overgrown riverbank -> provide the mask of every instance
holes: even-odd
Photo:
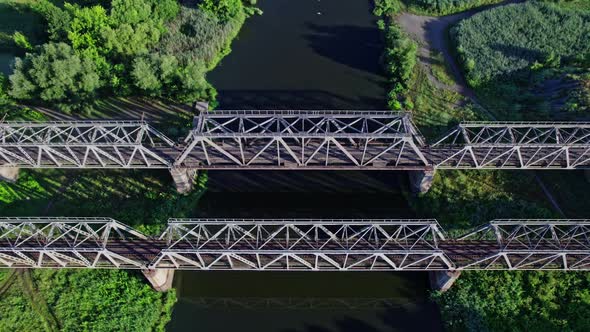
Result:
[[[506,6],[487,10],[463,21],[452,30],[469,81],[486,108],[500,118],[508,120],[531,119],[574,119],[584,116],[585,102],[582,96],[590,95],[578,91],[588,84],[573,84],[575,79],[584,82],[583,69],[586,50],[590,45],[587,40],[582,40],[586,15],[583,10],[561,9],[551,4],[533,3]],[[589,329],[585,317],[590,313],[590,297],[587,290],[590,277],[589,273],[541,272],[464,272],[454,286],[446,293],[433,293],[433,299],[439,304],[445,325],[450,331],[549,331],[560,330],[583,331]],[[466,230],[496,218],[560,218],[560,214],[553,209],[532,173],[501,171],[440,171],[436,176],[432,187],[428,193],[418,196],[407,195],[408,201],[420,217],[436,217],[448,231]],[[401,108],[411,111],[421,131],[432,139],[456,122],[489,117],[479,106],[471,104],[467,98],[433,83],[422,66],[413,66],[418,55],[410,45],[405,47],[409,52],[391,52],[401,45],[408,45],[413,42],[398,29],[392,18],[403,5],[394,1],[377,1],[377,8],[383,8],[383,2],[388,4],[389,12],[377,10],[382,20],[380,24],[386,31],[386,66],[396,65],[407,68],[411,75],[405,75],[403,90],[395,88],[400,76],[386,67],[392,86],[390,95],[403,102],[403,107],[390,103],[393,109]],[[589,186],[580,172],[564,178],[558,175],[542,177],[550,179],[549,187],[560,196],[574,187],[578,197],[569,196],[572,200],[569,213],[579,216],[588,212],[572,201],[585,201],[586,193],[581,189]],[[552,95],[534,96],[541,89],[550,90],[556,87],[543,87],[543,82],[552,80],[558,89]],[[437,6],[445,1],[421,1],[422,5],[429,3],[434,14],[451,12]],[[485,74],[501,75],[499,79],[478,79]],[[559,88],[574,88],[569,94],[559,93]],[[543,34],[566,34],[568,38],[550,37]],[[559,184],[576,178],[576,186]],[[511,52],[499,56],[497,47]],[[389,31],[396,31],[395,43],[389,36]],[[530,46],[534,45],[547,48],[546,52]],[[511,74],[499,74],[504,67]],[[571,3],[563,2],[569,8],[577,8]],[[567,33],[558,33],[559,29],[568,29]]]
[[[129,96],[144,96],[142,103],[151,98],[167,100],[170,108],[159,112],[166,132],[177,133],[191,123],[186,113],[174,115],[175,103],[191,103],[197,100],[215,100],[215,90],[206,82],[205,74],[230,52],[231,41],[236,37],[247,16],[255,11],[244,6],[240,0],[214,1],[139,0],[81,1],[69,5],[58,1],[1,0],[0,15],[14,15],[24,13],[35,18],[35,30],[20,28],[15,19],[0,22],[12,25],[1,30],[4,45],[25,58],[16,61],[13,75],[1,81],[0,112],[4,120],[47,120],[46,115],[18,105],[22,103],[49,107],[79,117],[95,116],[110,105],[125,104],[132,108],[138,107]],[[162,331],[169,320],[176,297],[174,290],[164,293],[156,293],[139,273],[127,271],[74,270],[18,272],[0,271],[0,330],[13,330]],[[207,181],[206,173],[200,173],[196,189],[188,195],[180,195],[174,189],[167,171],[102,171],[22,170],[18,183],[0,182],[0,216],[101,216],[114,218],[148,234],[159,234],[169,217],[188,217],[193,215]]]

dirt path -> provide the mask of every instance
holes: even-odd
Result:
[[[484,10],[513,3],[523,2],[523,0],[509,0],[495,5],[485,6],[456,14],[438,17],[422,16],[407,13],[403,13],[396,17],[396,21],[409,36],[418,42],[419,46],[418,55],[419,63],[426,68],[426,72],[431,82],[438,88],[454,91],[472,100],[475,104],[479,105],[482,109],[492,119],[496,119],[493,115],[482,107],[477,100],[475,92],[469,88],[458,63],[454,57],[449,43],[448,32],[451,26],[464,19]],[[454,81],[454,85],[448,85],[438,81],[432,74],[431,68],[434,62],[433,53],[440,53],[445,63],[453,76]]]
[[[429,79],[437,88],[441,89],[452,90],[468,98],[475,104],[493,120],[498,120],[495,116],[481,105],[478,101],[475,92],[469,88],[458,63],[453,55],[448,34],[450,27],[460,21],[484,10],[500,6],[516,3],[525,2],[522,0],[509,0],[498,4],[482,7],[452,15],[439,17],[421,16],[408,13],[403,13],[396,18],[396,21],[409,36],[418,42],[419,46],[419,63],[426,69],[425,71]],[[437,52],[441,54],[445,63],[453,76],[454,84],[450,86],[438,81],[432,74],[431,67],[434,61],[433,56]],[[556,211],[565,217],[565,215],[552,194],[535,172],[535,178],[549,201]]]

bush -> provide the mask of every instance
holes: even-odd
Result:
[[[390,24],[387,28],[386,34],[385,65],[387,76],[391,85],[391,89],[388,95],[388,105],[395,110],[400,110],[402,107],[402,103],[409,86],[409,82],[416,62],[417,52],[417,46],[415,42],[406,36],[404,32],[396,25]]]
[[[25,35],[18,31],[16,31],[13,35],[13,39],[15,44],[19,47],[25,50],[31,50],[32,46]]]
[[[202,9],[212,14],[216,17],[223,23],[228,21],[234,18],[242,12],[243,6],[241,0],[202,0],[199,6]]]

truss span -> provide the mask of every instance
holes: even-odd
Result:
[[[0,218],[0,266],[15,268],[114,268],[135,269],[144,267],[146,258],[150,253],[154,254],[154,244],[148,241],[146,236],[110,218]]]
[[[167,246],[153,263],[154,268],[161,267],[212,270],[335,270],[339,271],[358,270],[446,270],[452,268],[451,263],[438,248],[438,241],[444,240],[444,236],[435,220],[263,220],[253,223],[247,220],[172,220],[161,239],[166,240]]]
[[[471,122],[460,125],[430,147],[429,152],[429,159],[438,168],[479,168],[514,169],[575,169],[590,168],[590,123],[543,123],[489,122]]]
[[[202,113],[195,118],[194,127],[182,143],[177,144],[144,121],[82,121],[35,123],[27,122],[14,122],[0,123],[0,167],[39,168],[128,168],[201,169],[254,169],[383,170],[490,169],[590,169],[590,123],[562,123],[470,122],[461,124],[431,146],[427,144],[407,113],[395,113],[388,111],[218,111]]]
[[[535,270],[590,271],[590,220],[496,220],[459,237],[448,237],[435,220],[301,220],[171,219],[167,228],[159,238],[148,237],[114,220],[107,218],[0,218],[0,267],[25,268],[108,268],[141,269],[322,271],[396,271]]]
[[[361,168],[378,169],[424,169],[430,164],[419,148],[424,144],[424,140],[406,113],[393,113],[389,111],[220,111],[209,113],[202,113],[198,116],[195,127],[185,141],[185,146],[179,158],[175,162],[176,166],[199,168],[303,169],[357,169]]]
[[[43,123],[23,122],[16,122],[0,123],[0,167],[47,168],[169,168],[173,162],[167,152],[174,144],[170,139],[145,122],[139,121],[73,121],[71,122],[47,122]]]

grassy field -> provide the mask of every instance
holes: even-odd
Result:
[[[461,22],[451,30],[451,35],[470,85],[476,89],[479,98],[486,108],[495,114],[497,118],[507,120],[546,120],[553,119],[570,120],[590,117],[588,110],[588,93],[590,45],[587,37],[590,33],[590,13],[576,8],[570,3],[564,7],[565,2],[557,4],[534,2],[515,4],[487,10]]]

